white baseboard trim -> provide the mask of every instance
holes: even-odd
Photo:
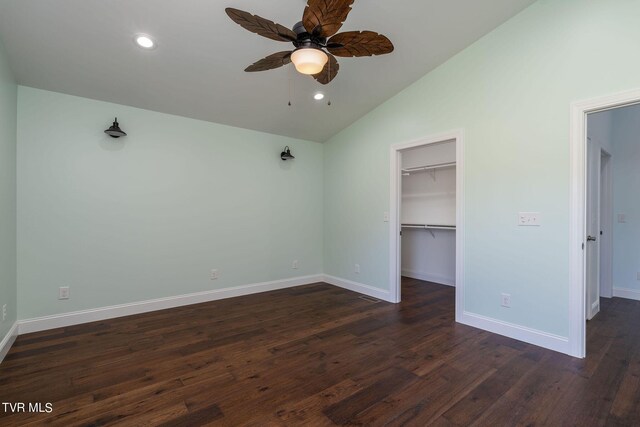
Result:
[[[275,290],[304,285],[323,281],[324,275],[313,275],[227,288],[143,301],[79,311],[22,320],[18,321],[18,328],[19,334],[23,334],[91,322],[137,314],[200,303]]]
[[[568,338],[526,327],[468,312],[464,312],[459,322],[464,324],[531,344],[566,354],[571,355]]]
[[[9,351],[15,340],[18,334],[18,321],[14,322],[14,323],[0,343],[0,364]]]
[[[17,335],[126,316],[223,299],[322,282],[389,302],[393,302],[390,291],[329,275],[314,275],[227,288],[169,297],[73,312],[22,320],[17,321],[0,343],[0,363],[8,352]],[[571,355],[568,338],[510,323],[468,312],[464,312],[458,322],[474,327],[563,353]],[[618,296],[640,300],[640,291],[614,288],[614,296]]]
[[[391,294],[389,290],[385,290],[356,282],[328,275],[324,275],[324,282],[329,284],[369,296],[389,302],[394,302],[391,297]]]
[[[613,290],[613,295],[614,297],[618,297],[636,300],[640,300],[640,290],[629,289],[627,288],[622,288],[614,287]]]
[[[402,270],[401,272],[402,276],[430,282],[455,287],[455,276],[454,278],[426,273],[410,270]]]

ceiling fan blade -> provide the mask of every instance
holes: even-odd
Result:
[[[327,49],[334,55],[341,57],[358,57],[380,55],[391,53],[394,49],[392,42],[386,36],[370,31],[352,31],[337,34],[330,39],[327,44]]]
[[[283,51],[268,56],[256,62],[250,66],[245,69],[246,72],[251,72],[264,71],[278,68],[291,63],[291,57],[292,51]]]
[[[351,10],[351,6],[355,0],[309,0],[303,15],[303,24],[308,33],[324,37],[329,37],[337,33],[346,19]]]
[[[339,70],[339,65],[335,57],[331,54],[327,54],[329,58],[328,62],[320,73],[313,75],[313,78],[321,84],[325,85],[332,81],[337,75]]]
[[[281,25],[256,15],[252,15],[251,13],[232,8],[226,8],[225,10],[228,16],[235,22],[247,30],[273,40],[288,42],[292,42],[297,40],[297,35],[291,30]]]

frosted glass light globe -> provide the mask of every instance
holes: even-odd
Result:
[[[314,75],[320,73],[323,69],[329,58],[325,52],[319,49],[311,48],[302,48],[293,52],[291,59],[295,66],[297,71],[303,74],[310,75]]]

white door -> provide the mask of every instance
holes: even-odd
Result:
[[[612,266],[613,258],[612,254],[613,250],[612,227],[613,210],[612,201],[611,155],[602,150],[601,154],[600,183],[600,235],[598,247],[599,247],[600,265],[600,297],[612,298]]]
[[[591,319],[598,313],[600,308],[599,299],[600,298],[599,289],[600,274],[599,273],[600,263],[599,259],[600,225],[600,167],[601,155],[599,147],[595,142],[588,139],[587,144],[587,201],[586,224],[587,237],[585,235],[586,265],[586,314],[587,320]]]

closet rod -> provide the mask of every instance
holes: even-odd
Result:
[[[448,167],[457,165],[456,164],[456,162],[447,162],[449,163],[444,163],[427,166],[408,168],[402,169],[402,172],[410,173],[413,172],[425,171]]]
[[[404,228],[428,229],[434,229],[451,230],[455,230],[457,226],[440,225],[418,224],[402,224],[401,227]]]

